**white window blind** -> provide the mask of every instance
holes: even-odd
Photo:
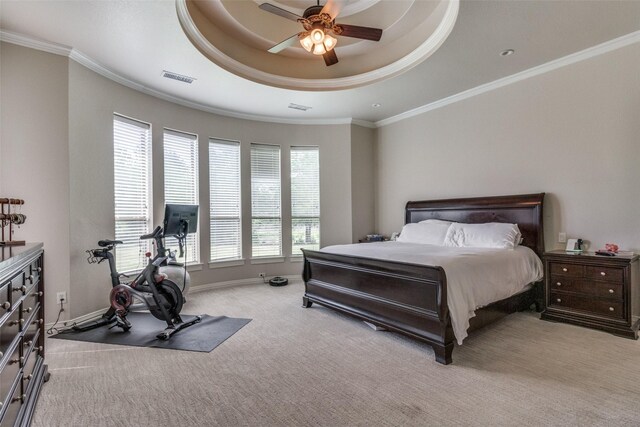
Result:
[[[198,140],[196,135],[165,129],[164,134],[164,178],[165,204],[178,204],[197,205],[199,184],[198,179]],[[186,262],[199,262],[199,232],[188,234],[186,241]],[[168,236],[165,240],[165,246],[175,251],[178,247],[177,239]]]
[[[114,114],[113,122],[114,142],[114,179],[115,211],[115,239],[123,241],[123,245],[118,245],[116,251],[116,269],[121,272],[138,270],[146,267],[146,260],[144,255],[150,248],[149,241],[138,239],[141,235],[149,233],[151,224],[151,148],[150,125]]]
[[[251,144],[251,189],[252,211],[252,257],[282,256],[281,196],[280,146],[257,144]]]
[[[292,219],[292,255],[302,255],[300,249],[318,250],[320,246],[320,192],[319,169],[319,152],[318,147],[291,147],[291,197]]]
[[[241,195],[240,172],[240,142],[210,138],[209,143],[209,172],[210,194],[210,260],[214,261],[238,259],[242,257],[241,236]]]

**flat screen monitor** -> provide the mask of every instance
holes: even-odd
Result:
[[[198,209],[199,205],[188,205],[166,204],[165,208],[164,223],[164,235],[166,236],[177,235],[184,231],[188,234],[197,232]],[[183,225],[183,221],[187,221],[188,227],[184,230]]]

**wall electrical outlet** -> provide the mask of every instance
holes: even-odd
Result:
[[[265,279],[266,275],[265,273],[259,273],[258,276],[263,279]]]
[[[56,295],[56,302],[59,303],[62,301],[63,303],[67,303],[67,299],[66,292],[57,292]]]
[[[558,242],[562,243],[566,243],[567,237],[565,232],[560,232],[558,236]]]

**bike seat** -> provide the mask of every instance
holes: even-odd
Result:
[[[102,247],[106,247],[111,245],[122,244],[123,242],[119,240],[112,240],[104,239],[106,240],[101,240],[98,242],[98,246]]]

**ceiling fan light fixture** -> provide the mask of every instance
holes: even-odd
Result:
[[[325,47],[322,43],[318,43],[314,45],[312,54],[313,53],[315,55],[322,55],[327,52],[327,51]]]
[[[300,37],[300,42],[302,46],[306,51],[311,52],[314,46],[314,44],[309,33],[307,33]]]
[[[323,43],[326,50],[328,51],[332,50],[335,46],[337,42],[337,39],[333,37],[326,33]]]
[[[323,30],[318,28],[316,28],[312,30],[310,35],[312,40],[314,44],[322,43],[325,37],[325,34]]]

